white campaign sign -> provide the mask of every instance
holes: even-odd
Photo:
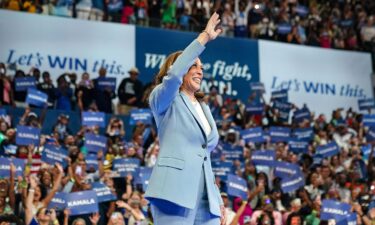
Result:
[[[127,72],[131,67],[135,66],[135,27],[130,25],[89,21],[67,18],[63,18],[0,10],[0,30],[4,31],[0,34],[0,61],[9,64],[16,63],[18,69],[23,69],[27,74],[32,66],[38,68],[42,71],[49,71],[54,82],[58,76],[66,72],[73,72],[77,73],[79,81],[82,72],[88,72],[92,78],[97,78],[100,67],[106,67],[108,77],[116,77],[119,81],[128,76]],[[9,76],[15,73],[10,71]]]
[[[288,89],[289,101],[294,103],[301,108],[305,102],[312,111],[319,114],[323,113],[330,118],[332,110],[339,108],[347,109],[351,106],[354,110],[358,110],[358,99],[373,97],[371,76],[372,70],[370,54],[350,51],[335,50],[301,46],[267,41],[259,41],[260,79],[264,84],[266,89],[266,98],[269,99],[271,92],[275,90]]]

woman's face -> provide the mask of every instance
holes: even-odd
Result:
[[[47,209],[48,208],[43,208],[41,209],[40,210],[40,211],[37,216],[38,221],[45,222],[47,222],[51,220],[50,213]]]
[[[3,133],[5,133],[8,128],[7,124],[5,123],[7,122],[1,122],[0,127],[0,131]]]
[[[192,65],[187,73],[183,78],[183,82],[182,87],[186,90],[193,92],[196,92],[200,90],[201,83],[203,78],[203,66],[199,58],[198,58],[194,61],[196,62]]]
[[[50,173],[48,172],[44,172],[42,176],[42,183],[47,186],[51,185],[51,180],[52,178]]]

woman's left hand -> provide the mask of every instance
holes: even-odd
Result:
[[[225,220],[227,220],[225,212],[225,208],[224,205],[221,205],[220,208],[221,214],[220,221],[220,225],[226,225],[227,221]]]

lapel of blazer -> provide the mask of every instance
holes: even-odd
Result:
[[[200,127],[203,134],[206,140],[207,140],[207,137],[204,131],[204,126],[203,126],[201,121],[195,109],[187,95],[182,92],[180,92],[180,96],[181,96],[183,101],[195,119]]]
[[[210,126],[211,126],[211,131],[209,135],[207,136],[209,137],[214,134],[214,133],[216,129],[216,125],[211,113],[210,109],[209,108],[206,103],[200,102],[201,106],[206,117],[208,121]]]

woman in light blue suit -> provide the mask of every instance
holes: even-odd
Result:
[[[151,176],[146,194],[146,198],[150,200],[155,225],[214,225],[225,224],[224,207],[211,167],[210,152],[216,147],[219,137],[215,122],[207,105],[201,101],[203,96],[198,94],[203,76],[202,63],[198,57],[205,48],[205,44],[214,39],[220,34],[221,30],[216,28],[220,21],[218,14],[214,13],[208,22],[204,31],[182,52],[175,52],[167,58],[155,80],[156,85],[150,94],[149,103],[157,125],[160,144],[160,151],[158,159]]]

